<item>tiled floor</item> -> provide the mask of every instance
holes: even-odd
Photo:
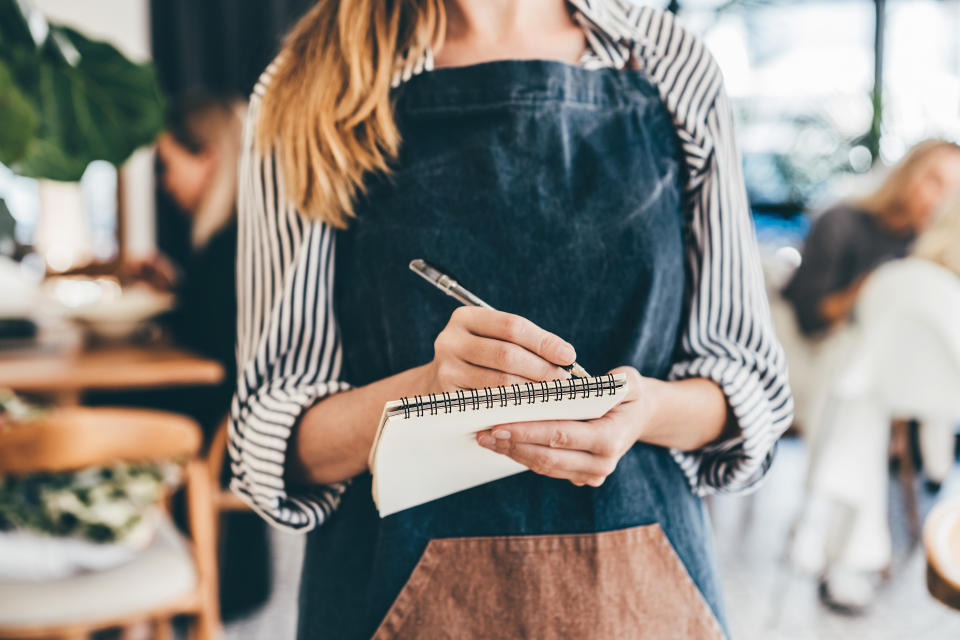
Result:
[[[944,640],[960,638],[960,613],[943,606],[928,595],[925,586],[925,564],[922,546],[910,543],[898,484],[891,490],[891,517],[893,524],[895,554],[892,579],[882,589],[875,604],[866,615],[856,617],[834,612],[821,605],[816,594],[816,579],[792,571],[782,560],[787,532],[800,503],[805,454],[802,444],[795,440],[784,440],[765,484],[754,496],[745,498],[720,497],[713,502],[714,522],[732,636],[737,640],[851,640]],[[960,474],[955,472],[941,490],[941,495],[960,493]],[[919,488],[920,508],[925,515],[934,499]]]
[[[960,614],[941,605],[927,595],[924,584],[924,561],[922,548],[909,543],[898,489],[890,493],[896,555],[892,578],[867,616],[853,617],[832,612],[821,605],[816,594],[816,580],[793,572],[781,561],[787,532],[800,501],[805,453],[802,444],[794,440],[784,440],[764,487],[751,497],[724,497],[713,500],[712,508],[731,631],[735,640],[945,640],[960,638]],[[234,640],[288,640],[295,636],[297,577],[302,555],[302,538],[278,533],[273,534],[276,584],[270,600],[260,612],[226,627],[226,638]],[[960,493],[960,471],[956,471],[944,486],[943,493]],[[921,492],[921,507],[925,514],[933,499]]]
[[[303,536],[291,534],[271,529],[271,547],[273,554],[273,590],[269,600],[261,610],[248,617],[228,624],[225,629],[224,640],[293,640],[296,636],[296,623],[299,576],[303,554]]]

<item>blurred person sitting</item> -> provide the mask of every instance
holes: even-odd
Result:
[[[892,419],[920,418],[920,448],[928,477],[940,483],[953,463],[954,430],[960,416],[960,400],[955,391],[960,379],[960,222],[960,198],[956,198],[919,238],[909,257],[884,264],[867,279],[854,309],[858,322],[844,365],[839,369],[824,408],[821,429],[809,472],[806,504],[791,541],[790,556],[795,566],[821,573],[820,595],[827,604],[857,613],[871,604],[880,579],[891,564],[892,547],[888,516],[888,449]]]
[[[841,363],[850,341],[846,326],[868,274],[886,261],[906,256],[917,235],[930,225],[934,212],[960,188],[960,146],[944,140],[928,140],[918,144],[894,167],[875,191],[864,198],[835,205],[817,218],[805,242],[800,264],[781,292],[781,299],[772,298],[775,327],[786,351],[791,385],[796,402],[796,421],[810,442],[816,441],[817,420],[830,382],[829,373]]]
[[[193,389],[178,395],[177,409],[196,417],[210,437],[228,409],[235,368],[234,344],[235,324],[236,199],[238,162],[242,139],[242,125],[246,110],[246,102],[203,94],[194,94],[173,104],[168,112],[166,129],[157,140],[156,147],[164,189],[189,221],[189,249],[178,266],[161,254],[129,266],[135,276],[146,280],[158,288],[172,290],[177,296],[177,308],[162,320],[177,344],[221,363],[226,369],[225,382],[216,387]]]
[[[878,189],[866,198],[834,206],[817,218],[805,242],[801,263],[782,292],[792,305],[801,331],[808,336],[816,336],[840,323],[849,316],[867,275],[886,260],[904,257],[916,236],[930,225],[935,211],[954,193],[960,190],[960,146],[944,140],[927,140],[916,145],[893,169]]]
[[[168,112],[167,127],[156,143],[163,187],[189,222],[189,249],[178,267],[162,253],[129,267],[133,274],[160,288],[172,290],[177,295],[177,308],[162,319],[177,345],[220,362],[227,372],[221,385],[142,393],[135,399],[139,403],[189,414],[202,424],[208,443],[227,412],[235,380],[235,356],[236,314],[235,271],[237,244],[236,201],[238,168],[246,101],[196,93],[174,103]],[[221,556],[250,555],[248,562],[220,562],[221,616],[227,620],[246,613],[263,603],[270,593],[266,524],[252,513],[228,513],[221,546]]]

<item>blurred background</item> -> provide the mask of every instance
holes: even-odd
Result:
[[[122,622],[124,638],[181,635],[189,625],[234,638],[293,638],[301,539],[271,531],[224,490],[225,417],[233,384],[235,204],[237,157],[246,98],[289,27],[311,6],[310,0],[0,0],[0,629],[62,624],[85,611]],[[960,410],[960,0],[652,0],[701,36],[720,64],[735,110],[737,137],[776,330],[787,352],[798,415],[762,488],[751,496],[710,498],[734,638],[960,638],[960,520],[953,500],[960,492],[955,463]],[[3,447],[29,446],[34,437],[95,439],[110,420],[142,426],[142,464],[118,463],[118,451],[92,451],[66,461],[42,446],[33,465],[11,463]],[[74,606],[50,610],[51,594],[86,594],[97,571],[105,577],[98,587],[129,592],[102,611],[78,595]],[[155,446],[186,430],[193,434],[179,450]],[[127,616],[150,602],[176,602],[155,614]],[[138,407],[125,415],[99,418],[98,406]],[[169,529],[158,511],[174,515]]]

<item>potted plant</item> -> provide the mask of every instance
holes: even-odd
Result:
[[[163,126],[163,105],[153,65],[133,63],[110,44],[90,39],[73,29],[48,22],[38,11],[16,0],[0,0],[0,161],[19,175],[41,179],[41,196],[45,219],[54,215],[64,224],[77,224],[75,218],[82,218],[82,199],[77,183],[87,167],[93,160],[105,160],[119,167],[139,147],[152,142]]]

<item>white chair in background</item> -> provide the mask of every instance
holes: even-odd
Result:
[[[960,278],[950,271],[927,260],[908,258],[883,266],[869,279],[855,310],[861,330],[849,359],[839,371],[833,396],[839,398],[872,395],[891,419],[917,419],[921,424],[919,443],[925,471],[931,479],[942,483],[953,464],[955,427],[960,423]]]
[[[794,400],[794,422],[799,433],[810,443],[816,442],[821,413],[831,388],[832,379],[840,364],[846,359],[856,335],[856,328],[846,323],[831,329],[821,336],[811,338],[801,333],[792,305],[778,291],[770,293],[771,314],[776,334],[784,350],[787,362],[789,381]]]
[[[960,422],[960,281],[954,273],[927,260],[909,258],[885,264],[869,277],[855,309],[856,322],[850,349],[834,372],[811,454],[808,499],[792,542],[791,556],[796,564],[815,571],[818,564],[863,572],[883,570],[890,565],[891,547],[887,510],[889,429],[894,420],[913,419],[920,421],[920,447],[925,469],[931,479],[942,481],[953,463],[954,426]]]

